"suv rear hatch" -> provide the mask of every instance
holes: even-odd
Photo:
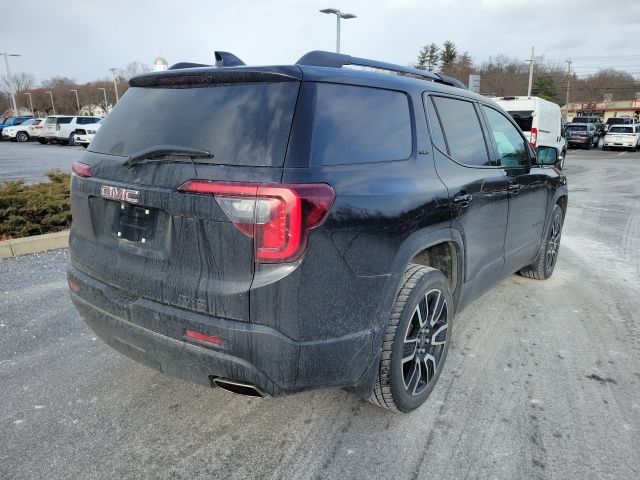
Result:
[[[73,223],[70,240],[73,266],[94,278],[117,288],[129,299],[140,297],[225,318],[249,321],[249,292],[254,272],[254,239],[241,220],[243,191],[230,193],[226,199],[202,193],[211,186],[224,190],[225,182],[280,183],[282,171],[302,73],[297,67],[246,68],[204,68],[169,71],[133,78],[130,88],[104,122],[75,171],[72,183],[72,205]],[[193,181],[205,190],[192,189]]]

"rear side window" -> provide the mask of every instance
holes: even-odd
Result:
[[[529,153],[525,141],[516,128],[503,114],[493,109],[483,105],[482,107],[488,120],[489,127],[494,138],[498,152],[499,158],[499,164],[502,166],[526,166],[530,165]]]
[[[133,87],[129,89],[106,119],[89,147],[91,151],[108,154],[126,156],[157,145],[168,145],[205,150],[213,154],[213,158],[207,159],[207,163],[222,165],[261,166],[282,166],[297,98],[299,82],[294,81],[255,83],[229,83],[216,86],[177,88],[153,87]]]
[[[432,101],[429,97],[425,96],[425,102],[429,121],[429,125],[431,129],[432,140],[435,146],[443,152],[448,153],[448,151],[442,130],[441,124],[434,106]]]
[[[443,129],[450,156],[456,161],[466,165],[477,166],[484,166],[489,165],[489,158],[480,122],[473,104],[468,101],[444,97],[432,97]]]
[[[316,165],[356,164],[371,162],[380,162],[407,159],[412,153],[412,136],[411,117],[407,95],[401,92],[357,86],[318,83],[317,90],[313,134],[312,163]]]
[[[74,117],[59,117],[57,120],[57,124],[70,124],[73,118]]]
[[[44,122],[46,125],[55,124],[57,119],[57,117],[47,117]]]

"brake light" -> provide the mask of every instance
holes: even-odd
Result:
[[[41,129],[44,127],[41,125],[35,125],[34,128],[37,129]]]
[[[538,132],[537,128],[533,127],[530,132],[530,145],[535,148],[537,143],[537,136]]]
[[[254,238],[255,263],[284,263],[297,260],[303,253],[306,247],[308,231],[321,225],[332,207],[335,197],[335,193],[332,187],[326,184],[268,184],[212,181],[206,180],[188,180],[177,189],[184,193],[213,195],[217,203],[238,229],[248,236]]]
[[[90,166],[79,162],[75,162],[72,166],[72,174],[75,175],[85,178],[93,176],[92,175],[92,171]]]

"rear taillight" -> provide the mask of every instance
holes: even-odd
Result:
[[[537,143],[537,136],[538,132],[537,128],[533,127],[530,132],[530,145],[535,148]]]
[[[308,231],[322,224],[331,208],[335,198],[335,191],[328,184],[268,184],[229,182],[220,182],[205,180],[188,180],[177,189],[181,192],[186,193],[213,195],[220,207],[239,230],[254,239],[255,259],[256,263],[281,263],[290,262],[300,258],[306,247]]]
[[[41,125],[35,125],[34,128],[37,129],[41,129],[44,127]]]
[[[92,171],[90,166],[79,162],[75,162],[72,166],[72,174],[85,178],[93,176],[92,175]]]

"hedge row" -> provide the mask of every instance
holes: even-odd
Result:
[[[56,171],[47,173],[49,182],[28,185],[21,181],[13,181],[0,184],[0,240],[54,232],[68,229],[71,224],[71,215],[69,198],[70,194],[70,174]]]

